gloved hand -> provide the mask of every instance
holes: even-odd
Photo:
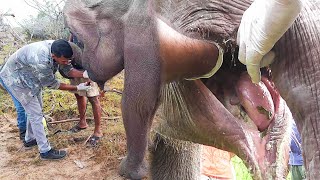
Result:
[[[86,69],[83,73],[83,78],[89,78],[87,70]]]
[[[275,55],[271,50],[274,45],[281,37],[293,23],[297,17],[302,7],[302,3],[301,0],[255,0],[251,5],[245,12],[242,18],[238,32],[237,37],[237,43],[239,46],[239,55],[238,57],[241,62],[247,66],[247,71],[251,78],[252,82],[257,83],[261,81],[260,67],[262,67],[271,64],[275,56]]]
[[[91,89],[92,88],[89,84],[88,86],[87,83],[80,83],[80,84],[75,87],[77,87],[77,91],[87,91]]]

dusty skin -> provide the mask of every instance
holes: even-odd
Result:
[[[117,170],[120,162],[125,153],[125,137],[121,119],[115,120],[103,120],[104,139],[99,147],[94,149],[84,146],[85,139],[89,136],[92,131],[93,125],[90,121],[90,128],[82,132],[75,134],[60,133],[49,138],[51,143],[56,147],[68,149],[67,150],[69,154],[66,158],[60,161],[44,161],[40,160],[37,148],[35,147],[26,151],[18,137],[18,130],[16,126],[16,121],[15,117],[7,115],[0,115],[0,180],[33,179],[63,180],[66,179],[71,180],[82,179],[99,180],[103,179],[110,180],[122,180],[123,178],[118,175]],[[73,124],[66,123],[60,128],[65,128]],[[54,128],[60,129],[59,125]]]

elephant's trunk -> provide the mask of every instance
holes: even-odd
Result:
[[[162,73],[163,77],[166,82],[179,79],[199,77],[208,73],[216,66],[219,53],[217,47],[213,44],[208,42],[190,38],[176,31],[161,20],[157,18],[157,27],[159,38],[159,46],[160,58],[162,66]]]

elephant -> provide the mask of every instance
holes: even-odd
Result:
[[[149,135],[155,113],[158,109],[162,110],[165,121],[160,123],[156,140],[160,146],[171,137],[183,140],[217,147],[234,153],[244,160],[256,179],[280,179],[284,173],[284,162],[280,161],[290,126],[287,120],[294,118],[302,137],[303,156],[308,179],[320,179],[319,128],[319,91],[317,86],[319,81],[319,28],[317,24],[317,13],[319,9],[319,2],[312,0],[303,1],[303,8],[295,22],[276,44],[273,49],[276,55],[275,60],[266,71],[259,90],[266,89],[270,93],[272,109],[252,107],[246,103],[248,99],[258,103],[266,104],[255,98],[253,93],[246,98],[240,87],[243,83],[251,86],[242,66],[237,59],[238,47],[236,43],[237,32],[243,13],[252,4],[251,0],[230,1],[204,0],[181,1],[177,0],[68,0],[64,8],[66,25],[84,42],[82,65],[88,72],[90,78],[102,87],[105,82],[124,69],[125,73],[124,91],[122,99],[122,113],[127,139],[127,156],[121,163],[120,174],[131,179],[141,179],[147,175],[147,165],[145,159]],[[189,149],[189,162],[196,158],[193,153],[198,153],[198,146],[184,142],[177,145],[184,149]],[[171,179],[165,174],[152,169],[153,179]],[[266,116],[266,120],[260,121],[256,119],[257,111]],[[242,104],[232,102],[234,94],[238,94]],[[160,160],[155,157],[153,165],[160,164]],[[185,175],[185,179],[195,179],[193,175]],[[250,116],[251,121],[244,121],[245,116]],[[239,112],[246,114],[239,118]],[[171,163],[162,160],[166,166]],[[154,148],[153,152],[162,152]],[[197,79],[204,76],[208,79]],[[243,112],[243,107],[248,108]]]

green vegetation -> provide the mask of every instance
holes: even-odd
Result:
[[[0,65],[3,64],[5,59],[9,57],[9,55],[14,53],[15,52],[17,48],[13,45],[13,43],[9,44],[7,44],[3,46],[2,45],[2,50],[0,50]]]
[[[250,173],[247,168],[244,164],[242,160],[237,156],[234,156],[231,160],[234,167],[234,168],[236,175],[236,179],[239,180],[252,180],[252,178],[250,174]]]

